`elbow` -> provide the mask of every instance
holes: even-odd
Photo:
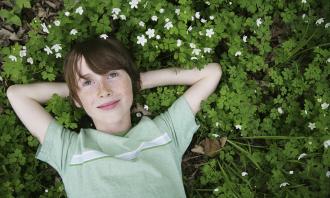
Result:
[[[207,65],[210,67],[211,75],[212,76],[218,80],[219,81],[220,81],[222,74],[222,69],[220,64],[218,63],[211,63]]]
[[[18,95],[19,89],[20,89],[20,85],[15,84],[10,86],[9,86],[7,90],[6,91],[6,95],[8,99],[9,99],[14,96]]]
[[[12,95],[16,88],[16,85],[13,85],[9,86],[6,92],[7,97],[8,97],[9,99],[10,95]]]

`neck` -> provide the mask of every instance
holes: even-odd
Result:
[[[127,132],[131,127],[131,120],[130,113],[128,113],[120,120],[114,122],[113,120],[103,121],[105,120],[99,121],[101,120],[93,120],[94,124],[96,129],[105,133],[107,133],[115,135],[122,135],[122,134]]]

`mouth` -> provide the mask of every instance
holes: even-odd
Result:
[[[105,110],[113,109],[115,106],[116,108],[116,106],[120,100],[116,100],[111,102],[105,103],[103,104],[97,107],[97,108]]]

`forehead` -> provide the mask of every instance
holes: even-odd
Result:
[[[78,78],[78,80],[80,75],[84,75],[88,73],[94,73],[89,67],[86,62],[84,57],[82,56],[77,62],[77,71],[76,75]]]

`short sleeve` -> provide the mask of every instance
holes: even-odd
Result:
[[[179,155],[182,156],[188,147],[192,139],[194,133],[196,132],[200,125],[197,125],[195,118],[190,106],[183,95],[172,104],[168,110],[153,119],[157,126],[164,132],[168,132],[174,142],[177,149]]]
[[[65,128],[61,125],[54,119],[53,119],[49,125],[47,130],[43,144],[39,145],[36,155],[36,158],[47,163],[57,170],[60,174],[61,173],[67,162],[69,154],[76,142],[78,134]]]

